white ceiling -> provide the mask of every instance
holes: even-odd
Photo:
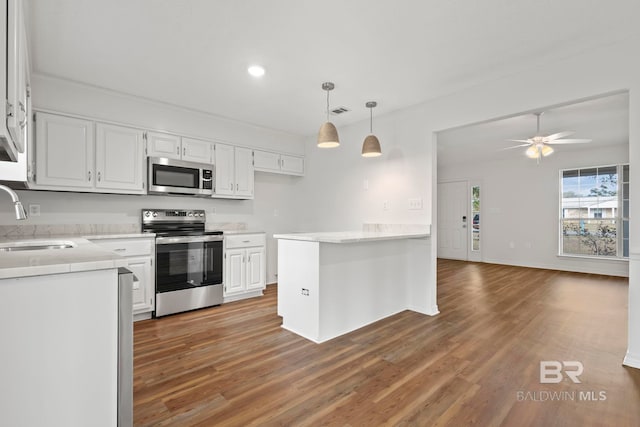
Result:
[[[564,131],[575,131],[573,135],[566,137],[572,139],[591,139],[590,143],[580,144],[554,145],[556,151],[570,152],[607,146],[629,143],[629,93],[620,93],[599,98],[544,110],[540,120],[540,134],[548,135]],[[492,160],[512,159],[516,156],[524,156],[526,148],[504,149],[521,144],[517,142],[509,142],[510,139],[526,139],[536,135],[536,116],[532,113],[444,131],[438,134],[438,165],[444,165]]]
[[[331,95],[332,106],[345,106],[353,111],[331,119],[339,126],[368,119],[367,100],[379,101],[375,115],[393,111],[535,66],[550,64],[555,60],[622,39],[636,32],[640,3],[636,0],[597,1],[593,0],[446,0],[401,0],[397,1],[343,0],[304,1],[296,0],[237,0],[26,0],[33,72],[62,78],[199,110],[245,122],[302,135],[315,134],[324,117],[325,93],[321,88],[322,81],[335,81],[336,88]],[[268,73],[258,81],[246,73],[247,65],[261,63]]]

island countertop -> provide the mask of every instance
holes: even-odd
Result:
[[[426,227],[424,230],[402,231],[352,231],[330,232],[301,233],[281,234],[274,234],[274,239],[279,239],[305,241],[327,243],[353,243],[373,241],[393,240],[413,238],[425,238],[430,236],[430,230]]]
[[[74,244],[73,248],[57,249],[47,249],[1,252],[0,261],[0,279],[45,275],[125,267],[127,263],[125,259],[116,253],[107,250],[85,239],[73,236],[75,237],[57,238],[22,239],[0,239],[0,244],[15,243],[43,242],[52,240],[70,242]]]

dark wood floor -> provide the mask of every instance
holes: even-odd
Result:
[[[627,279],[445,260],[438,260],[438,302],[441,315],[431,317],[406,311],[319,346],[280,328],[281,319],[276,315],[276,286],[270,286],[264,297],[135,324],[134,419],[137,426],[303,425],[506,426],[640,426],[640,371],[621,366],[626,351]],[[585,366],[578,385],[566,378],[559,384],[539,384],[539,365],[541,360],[580,361]],[[602,391],[607,400],[585,400],[586,396],[600,398]]]

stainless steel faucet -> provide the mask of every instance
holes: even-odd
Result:
[[[14,204],[15,210],[16,220],[23,220],[27,219],[26,213],[18,197],[17,193],[10,188],[4,185],[0,185],[0,190],[3,190],[8,193],[11,197]]]

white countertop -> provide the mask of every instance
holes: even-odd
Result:
[[[280,234],[274,234],[273,238],[280,239],[305,241],[327,243],[350,243],[376,241],[392,240],[414,238],[425,238],[430,236],[430,232],[422,231],[388,232],[378,231],[343,231],[341,232],[326,232],[304,233]]]
[[[76,247],[60,249],[49,249],[0,252],[0,279],[65,273],[125,267],[127,263],[125,259],[116,253],[106,250],[86,239],[75,237],[51,237],[32,239],[1,239],[0,243],[30,242],[57,241],[72,242]]]
[[[265,232],[263,231],[249,230],[225,230],[223,231],[224,235],[234,235],[253,234],[265,234]]]

